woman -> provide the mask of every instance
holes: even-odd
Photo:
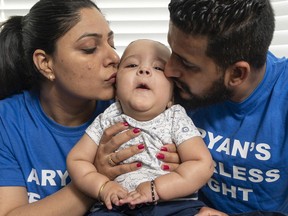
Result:
[[[12,17],[1,25],[0,42],[0,153],[0,215],[83,215],[95,201],[83,195],[70,183],[65,162],[67,154],[73,146],[82,136],[87,126],[91,124],[92,120],[110,104],[108,100],[113,98],[116,71],[119,58],[114,50],[113,33],[98,7],[90,0],[41,0],[34,5],[25,17]],[[119,174],[137,169],[137,163],[112,167],[108,165],[107,157],[117,146],[133,137],[137,136],[132,130],[113,137],[117,133],[126,128],[125,124],[120,123],[106,130],[100,144],[98,160],[102,161],[101,167],[106,168],[98,171],[113,179]],[[142,150],[136,146],[118,153],[113,153],[114,157],[120,161]]]

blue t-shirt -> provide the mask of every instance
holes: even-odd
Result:
[[[12,97],[0,101],[0,186],[22,186],[27,188],[29,198],[29,202],[34,202],[54,193],[59,190],[70,182],[66,167],[66,156],[70,150],[83,135],[87,127],[91,124],[95,117],[106,109],[111,103],[111,101],[98,101],[94,115],[89,121],[82,125],[77,127],[66,127],[58,124],[52,120],[43,112],[37,95],[30,92],[26,91],[21,94],[15,95]]]
[[[267,65],[265,75],[263,79],[259,85],[247,99],[241,103],[237,103],[229,101],[197,110],[196,112],[190,114],[195,124],[199,129],[213,157],[215,165],[214,175],[208,183],[202,190],[205,202],[218,209],[227,213],[234,213],[247,212],[255,210],[274,211],[280,212],[288,214],[288,60],[284,58],[279,59],[269,53],[267,57]]]

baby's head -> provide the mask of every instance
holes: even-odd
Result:
[[[165,77],[164,72],[165,65],[170,57],[171,52],[165,45],[157,41],[145,39],[141,39],[131,42],[124,52],[120,61],[116,84],[117,85],[116,92],[117,98],[121,104],[124,113],[140,121],[147,121],[157,116],[172,104],[173,90],[173,82]]]

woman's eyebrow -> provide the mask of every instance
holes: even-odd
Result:
[[[82,39],[82,38],[89,37],[95,37],[100,39],[104,36],[102,34],[94,33],[84,33],[84,34],[80,36],[77,40],[78,41]]]
[[[102,34],[96,33],[84,33],[84,34],[80,36],[77,40],[78,41],[85,37],[95,37],[100,39],[104,36]],[[114,36],[114,32],[112,31],[111,30],[108,34],[108,38],[111,38],[109,37]]]

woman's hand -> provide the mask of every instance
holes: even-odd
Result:
[[[161,167],[163,170],[170,171],[174,171],[179,165],[181,161],[180,162],[180,158],[176,151],[176,145],[174,144],[167,144],[162,147],[160,152],[156,155],[157,158],[163,162]]]
[[[118,123],[110,127],[105,130],[99,144],[97,152],[94,163],[96,167],[98,172],[106,176],[111,180],[113,180],[119,175],[133,171],[137,170],[137,169],[141,168],[142,164],[138,162],[127,164],[118,164],[121,162],[129,158],[134,155],[139,153],[143,151],[144,147],[143,142],[138,144],[122,150],[115,152],[122,144],[137,136],[142,132],[137,129],[133,128],[129,130],[129,125],[126,123]],[[122,131],[127,130],[124,132]]]

